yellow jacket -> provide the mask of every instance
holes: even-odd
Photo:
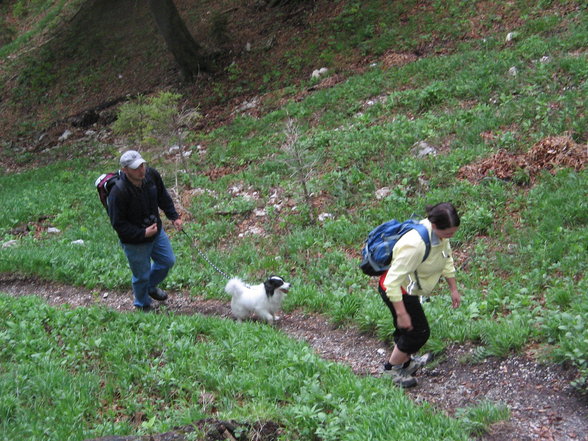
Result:
[[[440,239],[433,233],[431,224],[429,220],[425,219],[419,222],[427,228],[431,241],[430,253],[426,260],[422,261],[426,248],[424,241],[416,230],[412,230],[400,238],[393,249],[393,260],[384,280],[383,284],[389,299],[393,302],[402,301],[401,285],[410,295],[425,296],[430,295],[442,276],[446,278],[454,278],[456,272],[451,252],[450,244],[448,239]]]

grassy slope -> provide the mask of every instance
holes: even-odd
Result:
[[[586,282],[586,224],[588,220],[586,172],[565,171],[530,176],[522,169],[514,181],[487,179],[477,185],[455,178],[460,167],[499,151],[524,152],[544,137],[568,133],[578,142],[586,144],[586,11],[567,1],[558,15],[518,2],[517,9],[492,11],[488,3],[484,14],[432,4],[428,14],[410,15],[406,26],[399,25],[414,4],[395,2],[394,9],[356,8],[350,2],[338,19],[328,22],[322,30],[335,33],[322,53],[327,60],[346,35],[362,35],[361,41],[348,40],[355,49],[377,54],[393,40],[400,49],[432,47],[435,42],[468,32],[488,32],[484,39],[463,40],[441,56],[430,55],[412,63],[390,68],[381,63],[332,88],[317,91],[300,100],[291,100],[258,118],[240,116],[230,124],[206,134],[195,132],[189,145],[204,145],[208,154],[190,160],[188,173],[180,175],[180,182],[188,188],[204,188],[211,192],[188,199],[191,219],[187,226],[212,258],[234,273],[253,280],[268,272],[290,274],[296,286],[285,307],[325,312],[341,325],[350,320],[386,339],[392,327],[369,283],[356,269],[358,249],[367,231],[383,219],[408,216],[430,202],[454,200],[463,215],[463,226],[455,240],[464,304],[459,311],[451,311],[444,291],[428,305],[434,337],[427,348],[438,351],[449,341],[472,341],[481,343],[477,356],[504,355],[536,342],[557,360],[573,362],[586,379],[588,352]],[[113,158],[106,164],[80,159],[14,175],[0,175],[0,227],[5,241],[14,238],[8,231],[22,224],[55,225],[63,231],[58,237],[41,233],[20,238],[18,247],[0,249],[0,271],[21,271],[85,286],[121,287],[127,284],[126,266],[109,227],[91,185],[95,174],[111,167],[115,157],[111,145],[79,144],[79,151]],[[287,424],[294,432],[340,430],[345,413],[333,413],[329,400],[344,400],[343,390],[354,389],[348,382],[362,381],[342,373],[341,384],[318,384],[315,392],[294,384],[314,376],[314,370],[293,379],[296,395],[280,409],[267,404],[280,399],[267,390],[244,399],[244,410],[258,402],[257,418],[271,417]],[[289,117],[297,124],[302,152],[317,163],[308,181],[318,208],[335,216],[317,226],[308,220],[299,184],[285,168],[288,158],[281,149]],[[24,349],[1,355],[12,366],[3,372],[8,385],[21,369],[32,369],[25,360],[32,354],[82,371],[84,376],[102,375],[94,366],[63,354],[48,354],[44,335],[15,339],[10,323],[4,325],[2,337]],[[193,250],[181,237],[173,237],[180,261],[167,281],[169,288],[186,288],[218,297],[221,280],[207,266],[193,265]],[[104,323],[104,310],[69,314],[5,299],[2,308],[14,312],[13,322],[59,320],[74,315],[79,322]],[[188,420],[203,410],[184,405],[143,430],[163,430],[176,419],[176,411]],[[506,44],[504,32],[492,33],[503,14],[517,14],[517,38]],[[286,207],[299,206],[298,210],[272,208],[263,222],[250,214],[252,206],[266,207],[275,191]],[[414,143],[423,140],[442,149],[437,158],[416,159],[410,152]],[[236,239],[242,221],[258,223],[269,236]],[[376,439],[382,439],[376,409],[361,417],[361,427],[370,427]],[[226,190],[236,184],[259,193],[261,199],[251,202]],[[407,423],[407,431],[424,440],[418,422],[422,411],[407,407],[417,425]],[[6,395],[0,410],[10,416],[17,415],[14,395]],[[455,431],[447,440],[463,437],[451,422],[441,419],[433,430]],[[122,423],[115,430],[130,431],[132,406],[124,404]],[[125,331],[133,334],[136,319],[113,316]],[[89,360],[109,358],[108,352],[93,343],[84,351],[97,352]],[[240,171],[212,180],[206,176],[223,166]],[[79,416],[97,432],[114,417],[107,414],[102,423]],[[389,185],[393,190],[382,202],[374,199],[374,190]],[[169,375],[197,376],[202,374],[171,365]],[[172,184],[174,167],[153,158]],[[210,385],[202,378],[203,388],[225,395],[227,385]],[[220,332],[231,325],[212,320],[207,326]],[[289,371],[300,348],[294,348],[283,368]],[[221,407],[227,416],[242,415],[227,403]],[[159,348],[137,357],[156,361]],[[170,327],[165,318],[148,318],[166,328]],[[71,246],[71,240],[85,239],[86,247]],[[168,404],[167,390],[153,394]],[[376,403],[396,401],[396,397],[377,397]],[[182,345],[182,340],[170,333],[171,345]],[[188,319],[179,319],[183,326],[194,326]],[[219,212],[236,212],[229,220]],[[311,365],[324,370],[321,362],[313,360]],[[255,339],[255,331],[247,331],[247,339]],[[142,379],[131,378],[131,384],[141,385]],[[19,310],[31,308],[30,318]],[[514,65],[519,75],[507,74]],[[141,339],[137,347],[151,344]],[[75,333],[72,340],[85,340]],[[297,90],[279,92],[287,96]]]
[[[264,325],[190,316],[122,314],[100,308],[53,309],[34,298],[11,299],[0,295],[0,311],[3,315],[0,384],[1,440],[28,439],[78,440],[110,435],[159,433],[209,417],[252,422],[274,421],[284,427],[285,439],[317,439],[376,440],[467,440],[465,425],[434,412],[426,406],[416,406],[399,390],[383,379],[357,377],[346,367],[321,360],[306,345],[292,340]],[[390,424],[390,415],[394,415],[394,424]]]

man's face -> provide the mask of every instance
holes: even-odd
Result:
[[[129,177],[132,182],[139,182],[141,181],[145,178],[146,172],[145,162],[138,167],[138,168],[134,169],[127,167],[123,168],[123,170],[128,177]]]

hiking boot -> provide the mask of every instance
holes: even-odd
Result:
[[[149,296],[155,300],[159,301],[163,301],[167,299],[168,297],[167,293],[159,288],[155,287],[156,288],[150,288],[148,292]]]
[[[413,387],[417,385],[417,379],[405,371],[401,364],[397,366],[392,366],[391,369],[385,369],[382,375],[391,376],[393,383],[402,388],[409,388]]]
[[[142,306],[135,306],[136,311],[147,312],[154,312],[158,309],[157,306],[158,305],[146,305]]]
[[[412,357],[407,365],[404,366],[405,372],[410,375],[414,375],[416,371],[431,361],[432,357],[431,354],[428,353],[418,357]]]

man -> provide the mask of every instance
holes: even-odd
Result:
[[[178,231],[182,229],[182,222],[176,210],[173,202],[163,183],[161,176],[155,169],[146,166],[146,162],[138,151],[128,150],[120,157],[121,177],[108,195],[108,211],[112,225],[117,233],[126,256],[132,273],[132,284],[134,296],[134,305],[138,310],[149,311],[153,310],[152,299],[163,301],[167,299],[167,294],[157,286],[163,281],[176,261],[168,236],[163,229],[159,212],[160,208]]]

